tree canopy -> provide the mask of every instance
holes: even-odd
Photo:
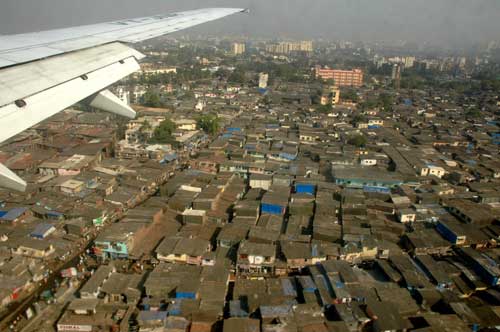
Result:
[[[353,145],[357,147],[362,147],[366,146],[367,142],[367,140],[365,136],[361,135],[357,135],[352,137],[348,140],[348,144]]]
[[[200,116],[197,120],[197,123],[198,127],[205,131],[207,133],[211,135],[213,135],[217,134],[220,128],[219,118],[215,115],[209,114],[208,114]]]
[[[245,83],[245,73],[243,69],[241,68],[237,68],[229,75],[228,80],[228,82],[241,84]]]
[[[355,125],[359,124],[357,123],[362,123],[367,121],[366,115],[365,117],[363,114],[356,114],[353,118],[352,123]]]
[[[163,104],[159,95],[159,94],[151,90],[147,90],[145,94],[142,97],[142,101],[141,103],[145,106],[149,107],[158,108],[162,106]]]
[[[151,138],[151,143],[166,144],[174,144],[175,140],[173,136],[173,132],[175,131],[176,127],[175,123],[169,119],[165,119],[157,128],[155,128],[152,139]]]
[[[351,89],[347,89],[349,90],[342,91],[340,95],[342,99],[349,100],[353,102],[358,102],[359,98],[357,92]]]
[[[468,110],[465,115],[470,118],[477,118],[481,117],[481,111],[479,109],[475,108]]]
[[[392,111],[393,107],[393,97],[390,95],[386,93],[381,93],[378,101],[379,105],[386,111]]]
[[[332,110],[332,105],[333,104],[329,103],[325,105],[317,105],[316,107],[316,111],[320,113],[330,113]]]

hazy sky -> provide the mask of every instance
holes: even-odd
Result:
[[[304,38],[313,37],[370,41],[371,40],[404,40],[422,42],[445,42],[453,45],[478,41],[500,40],[500,0],[231,0],[58,0],[0,0],[0,34],[7,34],[49,29],[74,25],[79,25],[205,7],[246,7],[251,9],[253,13],[228,18],[196,28],[193,32],[224,33],[248,35]]]

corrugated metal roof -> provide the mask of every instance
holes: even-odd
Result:
[[[55,227],[53,225],[44,223],[45,224],[40,224],[36,226],[36,228],[32,231],[30,235],[34,237],[42,237],[47,236],[45,235]]]
[[[1,219],[5,221],[13,221],[15,220],[25,213],[28,209],[24,207],[20,207],[18,208],[14,208],[8,211]]]

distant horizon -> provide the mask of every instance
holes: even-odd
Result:
[[[412,43],[441,46],[447,48],[461,48],[474,45],[500,41],[498,34],[500,30],[500,2],[493,0],[422,0],[417,2],[412,0],[316,0],[312,2],[304,0],[276,0],[271,2],[262,0],[146,0],[140,3],[130,0],[89,0],[85,1],[69,0],[8,0],[0,5],[0,34],[12,34],[46,30],[72,26],[89,24],[207,7],[234,7],[249,8],[252,12],[231,17],[183,32],[192,35],[201,34],[214,35],[235,34],[256,38],[271,37],[282,38],[340,40],[370,42],[388,42],[405,41]]]

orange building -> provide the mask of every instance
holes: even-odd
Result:
[[[321,68],[320,66],[316,66],[315,70],[316,78],[321,78],[325,80],[333,79],[336,86],[347,86],[358,87],[362,86],[363,82],[363,71],[360,69],[346,70],[342,70],[326,68]]]

